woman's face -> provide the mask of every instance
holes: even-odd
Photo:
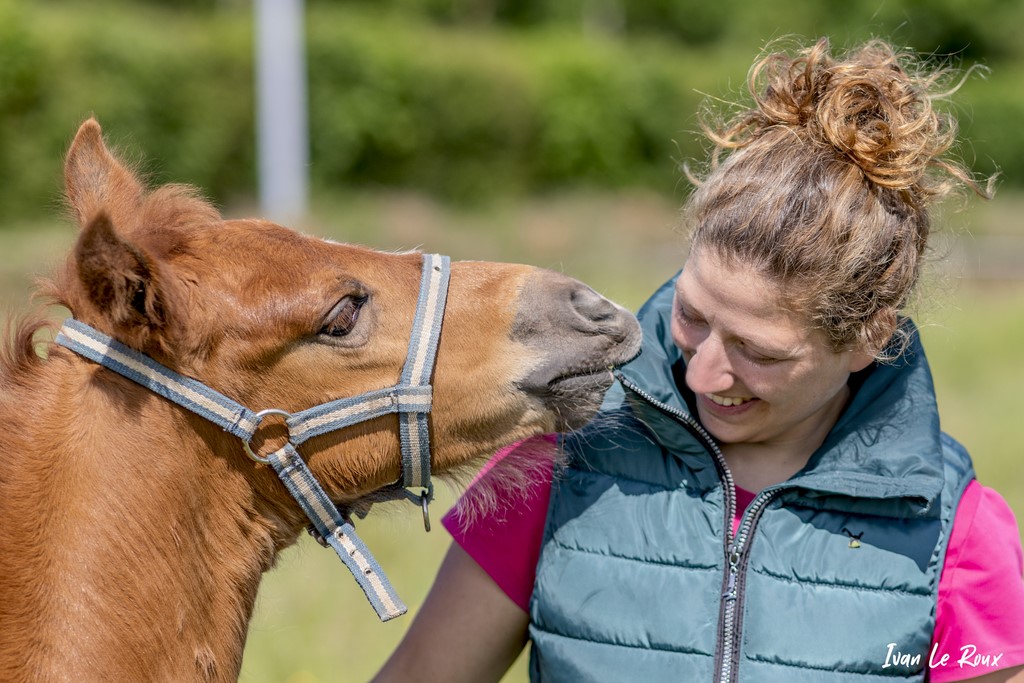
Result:
[[[806,316],[788,309],[783,289],[745,264],[721,259],[713,250],[693,250],[677,281],[671,327],[674,341],[682,351],[687,364],[686,383],[696,395],[697,412],[704,427],[722,444],[759,444],[816,448],[837,420],[848,397],[847,381],[851,372],[862,369],[872,362],[869,355],[852,351],[833,352],[824,332],[811,326]]]

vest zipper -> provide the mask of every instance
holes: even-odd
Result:
[[[726,587],[723,593],[720,620],[721,627],[716,656],[718,683],[733,683],[736,679],[736,664],[739,659],[742,628],[742,609],[745,592],[746,577],[749,555],[749,540],[762,513],[767,506],[783,489],[778,488],[761,491],[746,510],[736,535],[729,547],[728,554],[729,567],[726,579]]]
[[[726,504],[726,524],[725,528],[727,541],[731,541],[732,529],[732,522],[736,511],[735,484],[719,446],[703,427],[691,415],[659,401],[625,377],[621,372],[616,371],[615,376],[622,385],[642,398],[654,407],[675,418],[691,431],[703,444],[713,457],[720,476],[725,484]]]
[[[719,628],[715,659],[716,683],[732,683],[735,679],[736,664],[740,654],[743,602],[750,535],[766,505],[780,492],[781,488],[763,490],[747,508],[735,537],[732,530],[736,509],[735,482],[719,447],[703,427],[692,416],[658,400],[629,380],[619,371],[614,374],[621,384],[656,408],[676,419],[698,437],[712,456],[723,484],[726,503],[724,526],[725,534],[725,557],[728,568],[723,578],[722,598],[720,603]]]

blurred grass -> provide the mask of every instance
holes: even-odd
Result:
[[[579,276],[606,295],[634,309],[683,263],[683,238],[675,232],[676,210],[673,202],[654,195],[635,193],[615,196],[582,194],[455,210],[414,195],[337,195],[330,201],[321,200],[304,229],[318,235],[390,249],[422,248],[449,254],[454,258],[523,261]],[[944,428],[970,448],[981,481],[1003,493],[1020,520],[1024,518],[1024,468],[1020,463],[1022,431],[1016,397],[1024,370],[1024,256],[1023,197],[1004,194],[988,205],[974,203],[970,211],[943,219],[955,226],[961,239],[949,248],[951,268],[941,269],[924,290],[918,318],[934,371]],[[409,615],[382,625],[340,561],[306,537],[280,556],[277,568],[265,577],[250,630],[241,679],[245,683],[302,683],[364,681],[372,676],[399,641],[425,596],[450,539],[437,522],[456,495],[441,488],[432,510],[436,529],[425,535],[417,511],[405,504],[381,505],[358,529],[411,610]],[[73,241],[73,228],[54,223],[17,225],[0,233],[0,310],[24,307],[33,275],[46,273]],[[997,257],[1020,268],[1016,279],[976,279],[993,273],[988,260]],[[526,681],[525,655],[505,678],[506,683]],[[996,255],[971,235],[1004,238]],[[242,216],[257,212],[237,206],[230,213]]]

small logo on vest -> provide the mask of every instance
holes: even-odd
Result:
[[[999,662],[1004,653],[993,654],[980,653],[974,644],[963,645],[959,650],[959,658],[955,659],[956,654],[938,653],[938,643],[934,643],[928,659],[928,667],[932,669],[953,666],[972,669],[994,669],[999,667]],[[921,653],[913,654],[903,653],[898,650],[896,643],[889,643],[882,668],[897,667],[916,669],[921,666],[923,657]]]
[[[849,544],[849,548],[856,549],[861,547],[860,539],[863,537],[864,533],[863,531],[857,535],[853,533],[845,527],[840,530],[844,533],[850,538]]]

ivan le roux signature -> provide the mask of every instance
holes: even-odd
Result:
[[[954,665],[964,668],[964,667],[975,668],[979,667],[990,668],[998,666],[1002,653],[996,654],[979,654],[975,645],[971,644],[965,645],[960,648],[960,657],[956,660],[951,660],[951,655],[947,653],[939,655],[937,642],[932,648],[928,661],[929,668],[936,668]],[[887,668],[891,666],[916,667],[920,665],[922,660],[922,653],[914,655],[903,653],[896,649],[896,643],[889,643],[883,668]]]

